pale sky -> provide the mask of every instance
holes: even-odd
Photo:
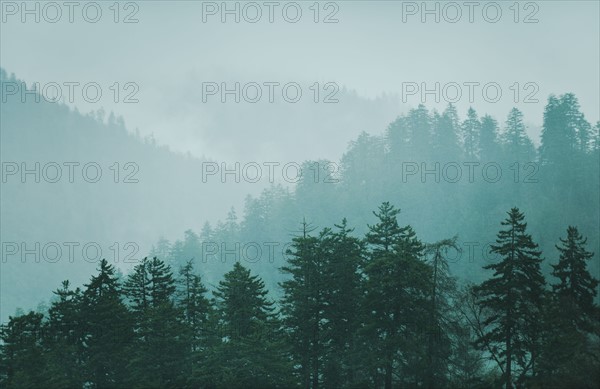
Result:
[[[340,1],[330,5],[321,1],[319,19],[335,11],[336,23],[314,23],[313,2],[297,2],[304,13],[297,24],[283,20],[281,9],[291,2],[280,2],[274,13],[274,23],[268,23],[268,8],[259,1],[263,15],[258,23],[234,22],[231,15],[225,24],[215,15],[206,15],[207,22],[203,23],[203,6],[208,8],[208,2],[190,1],[137,1],[136,24],[114,23],[113,1],[100,3],[103,13],[99,23],[88,23],[82,17],[80,8],[75,10],[73,23],[69,23],[66,7],[58,23],[48,23],[42,15],[39,24],[30,17],[24,24],[7,3],[20,6],[21,2],[2,1],[2,12],[0,65],[26,82],[98,82],[106,97],[92,105],[76,95],[75,107],[84,112],[102,107],[123,116],[129,129],[138,128],[143,135],[153,133],[158,141],[180,151],[229,160],[260,157],[264,159],[324,157],[336,160],[360,129],[353,129],[344,137],[326,135],[326,123],[307,130],[307,136],[319,136],[320,143],[310,150],[291,147],[279,138],[267,139],[261,131],[261,122],[280,106],[273,104],[256,109],[257,120],[248,122],[247,128],[231,129],[220,138],[213,132],[223,112],[235,116],[240,109],[250,116],[254,107],[249,103],[214,105],[202,103],[202,83],[298,82],[308,99],[311,84],[333,82],[368,98],[389,94],[401,96],[403,84],[425,82],[431,89],[437,81],[443,86],[453,83],[477,82],[481,85],[492,82],[501,86],[502,96],[497,103],[485,102],[480,87],[475,89],[474,106],[480,114],[490,113],[502,123],[511,107],[516,106],[524,112],[526,122],[534,126],[541,125],[544,106],[549,93],[575,92],[588,119],[595,124],[599,117],[600,1],[540,1],[526,7],[526,2],[519,3],[519,23],[514,22],[513,2],[500,2],[502,15],[498,23],[487,22],[482,16],[483,1],[474,11],[474,23],[468,23],[468,7],[461,6],[462,17],[457,23],[435,22],[432,15],[422,24],[420,14],[403,16],[409,2],[377,1]],[[112,103],[109,87],[115,83],[135,82],[139,87],[137,104]],[[418,96],[407,96],[407,101],[381,120],[383,124],[421,101]],[[456,104],[462,116],[470,104],[463,86],[463,96]],[[122,1],[118,20],[136,9]],[[453,17],[454,11],[444,2],[439,2],[440,11]],[[523,97],[533,91],[539,103],[523,103]],[[514,103],[514,91],[509,88],[519,82],[520,102]],[[426,106],[444,108],[446,101],[437,105],[429,95]],[[236,131],[256,133],[256,139],[235,135]],[[523,23],[523,18],[532,13],[538,23]],[[330,115],[337,115],[344,108],[342,99]],[[285,130],[287,123],[277,117],[280,122],[268,124]],[[314,107],[307,103],[305,115],[310,116]],[[381,134],[385,127],[364,129]],[[243,154],[244,148],[254,148],[257,152]],[[525,89],[526,82],[536,85]],[[494,16],[493,8],[487,14]]]

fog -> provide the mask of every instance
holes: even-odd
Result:
[[[458,291],[472,284],[483,285],[492,273],[484,268],[505,254],[489,257],[508,211],[514,223],[523,212],[528,232],[541,250],[540,271],[549,294],[561,253],[557,246],[570,225],[577,227],[592,255],[586,265],[593,277],[600,278],[600,160],[600,43],[599,2],[567,1],[496,3],[360,1],[320,2],[217,2],[159,1],[82,3],[4,2],[0,3],[0,159],[2,163],[1,202],[0,324],[32,310],[44,315],[40,323],[46,323],[57,299],[52,293],[64,279],[85,290],[106,258],[123,284],[140,270],[143,257],[159,257],[176,276],[190,259],[222,321],[223,277],[245,274],[232,264],[240,263],[264,281],[267,292],[287,324],[294,288],[283,282],[296,273],[284,269],[305,244],[316,244],[319,259],[343,254],[362,258],[355,263],[361,307],[375,295],[376,261],[387,261],[373,236],[386,208],[403,229],[395,254],[430,266],[429,257],[443,246],[451,280],[442,287]],[[473,386],[448,372],[443,378],[419,375],[415,366],[393,355],[384,367],[377,360],[361,380],[334,381],[332,372],[306,371],[305,361],[295,360],[294,381],[254,381],[259,386],[317,388],[322,382],[338,382],[330,387],[390,387],[397,385],[440,387]],[[210,381],[170,381],[165,379],[122,381],[115,372],[112,381],[100,382],[94,374],[59,386],[109,387],[134,381],[141,386],[201,386]],[[476,374],[481,385],[540,378],[523,363],[518,377],[491,367],[489,350],[478,351],[488,362]],[[343,233],[327,238],[346,218],[357,252],[333,244],[348,238]],[[407,280],[417,281],[428,269],[406,264]],[[139,314],[125,288],[118,290],[128,313]],[[406,246],[413,228],[424,249],[411,252]],[[1,369],[0,381],[18,387],[18,379]],[[331,278],[323,278],[326,286],[345,274],[333,265]],[[211,377],[214,387],[227,387],[232,382]],[[405,378],[392,377],[391,369],[402,369]],[[448,297],[448,306],[469,298]],[[175,307],[181,303],[174,294],[170,298]]]

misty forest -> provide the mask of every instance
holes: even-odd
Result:
[[[547,96],[539,147],[528,136],[522,112],[516,108],[497,118],[478,112],[475,106],[461,113],[451,103],[441,112],[423,105],[408,110],[375,135],[364,132],[350,142],[339,164],[324,160],[303,162],[303,174],[295,185],[272,184],[247,198],[240,217],[233,208],[216,223],[203,222],[199,228],[171,232],[180,238],[157,238],[147,226],[159,221],[172,230],[172,219],[187,218],[194,227],[203,219],[193,197],[213,193],[211,202],[227,202],[231,199],[199,178],[202,160],[174,152],[127,130],[122,119],[99,112],[84,115],[62,104],[9,102],[2,104],[4,160],[52,160],[60,149],[64,160],[132,160],[138,161],[141,171],[152,171],[145,184],[116,189],[109,185],[53,186],[41,183],[43,190],[23,191],[23,183],[3,186],[3,198],[24,199],[2,212],[3,228],[10,224],[17,237],[35,239],[37,231],[53,230],[53,221],[64,216],[79,190],[91,209],[119,197],[107,211],[92,218],[84,212],[71,217],[67,234],[86,229],[99,237],[110,228],[135,230],[155,243],[127,269],[108,255],[92,264],[69,264],[69,270],[3,257],[3,300],[15,307],[39,304],[37,309],[16,309],[2,324],[0,335],[0,386],[4,388],[152,388],[157,387],[236,388],[595,388],[600,380],[600,314],[598,299],[600,125],[587,122],[574,93]],[[44,208],[48,217],[34,225],[22,217],[32,203]],[[191,181],[181,186],[171,172],[186,172]],[[163,199],[174,199],[190,206],[180,211]],[[27,285],[23,292],[9,300],[6,291]],[[2,82],[19,81],[2,70]],[[154,207],[152,223],[143,215]],[[57,130],[43,131],[50,122]],[[65,281],[46,286],[58,277]]]

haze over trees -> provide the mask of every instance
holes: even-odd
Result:
[[[68,232],[84,241],[131,233],[155,243],[148,255],[123,274],[112,257],[98,262],[91,278],[58,282],[47,307],[13,314],[2,324],[0,378],[2,387],[332,387],[558,387],[597,387],[600,355],[598,296],[600,152],[599,123],[591,124],[585,118],[573,93],[548,97],[539,147],[529,138],[522,113],[515,107],[503,118],[494,118],[471,107],[462,118],[452,104],[439,113],[420,105],[390,123],[382,134],[363,133],[351,142],[338,164],[327,160],[305,161],[299,181],[292,186],[274,185],[246,199],[243,212],[223,209],[221,222],[209,223],[199,209],[216,214],[215,204],[232,203],[229,191],[201,185],[182,190],[172,171],[199,177],[201,160],[174,154],[128,133],[120,119],[83,116],[60,105],[15,105],[12,117],[3,103],[2,120],[13,130],[3,134],[3,150],[25,144],[24,161],[56,158],[46,150],[70,139],[73,152],[64,159],[104,161],[110,167],[116,154],[134,156],[155,191],[81,183],[69,188],[41,184],[44,190],[20,194],[21,185],[3,186],[1,195],[24,200],[3,216],[2,227],[13,226],[11,240],[61,240],[61,230],[52,228],[52,220],[62,220],[65,207],[77,207],[81,192],[90,197],[85,209],[102,208],[116,198],[123,203],[93,220],[85,212],[77,213]],[[3,303],[6,291],[34,278],[32,289],[14,297],[18,305],[33,306],[41,289],[48,291],[46,280],[63,271],[59,264],[38,279],[29,273],[38,263],[21,263],[18,257],[2,264]],[[36,202],[50,209],[47,223],[30,226],[26,204]],[[43,132],[37,114],[54,119],[65,132],[63,138]],[[31,139],[15,131],[21,126],[42,135]],[[84,154],[89,142],[105,145],[93,155]],[[174,231],[180,218],[191,226],[186,231]],[[156,237],[157,229],[182,238],[170,239]],[[177,205],[163,199],[178,192]],[[146,219],[147,208],[159,209]]]

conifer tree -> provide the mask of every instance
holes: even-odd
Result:
[[[461,156],[461,148],[459,140],[460,132],[460,124],[457,112],[455,107],[452,103],[448,105],[442,114],[437,116],[433,126],[432,144],[433,152],[437,160],[455,162],[459,160]]]
[[[424,252],[430,258],[428,262],[432,270],[431,283],[429,317],[427,325],[427,364],[426,387],[432,388],[446,386],[448,377],[448,364],[451,348],[451,341],[450,336],[453,329],[451,325],[453,318],[451,314],[452,309],[451,302],[456,291],[455,280],[450,276],[448,263],[446,257],[451,250],[458,251],[457,238],[445,239],[435,243],[426,245]]]
[[[43,314],[32,312],[26,314],[9,317],[9,321],[0,328],[0,338],[2,342],[0,346],[0,385],[4,388],[29,388],[44,387],[47,380],[46,361],[43,348]]]
[[[287,251],[288,258],[287,265],[280,270],[290,278],[281,283],[284,294],[282,301],[282,312],[284,316],[284,321],[293,347],[292,351],[299,366],[299,374],[302,388],[317,388],[320,382],[322,357],[323,319],[325,303],[323,271],[324,265],[321,243],[331,232],[327,229],[323,230],[317,237],[311,236],[308,224],[303,222],[301,235],[293,238],[291,248]]]
[[[484,266],[484,269],[494,270],[493,276],[475,288],[480,306],[487,310],[488,315],[484,322],[485,331],[477,342],[488,350],[497,350],[497,355],[492,356],[501,363],[505,388],[512,388],[515,382],[523,382],[529,374],[535,374],[535,364],[539,351],[539,340],[541,312],[543,301],[545,282],[540,269],[541,253],[526,230],[527,225],[523,214],[515,207],[508,212],[508,218],[500,223],[507,228],[499,231],[495,244],[491,246],[491,251],[500,257],[498,262]],[[519,370],[515,370],[515,365]]]
[[[47,350],[48,372],[48,385],[52,387],[79,387],[83,385],[83,363],[82,324],[85,320],[81,313],[81,301],[82,297],[80,288],[71,290],[69,281],[65,280],[59,289],[53,292],[56,296],[48,311],[48,319],[45,325],[45,335],[44,343]]]
[[[463,122],[461,127],[462,131],[463,145],[465,159],[470,162],[477,161],[480,155],[480,137],[481,123],[478,118],[476,111],[471,106],[467,113],[467,118]]]
[[[553,292],[546,311],[544,331],[544,340],[540,362],[540,373],[536,383],[545,386],[566,386],[582,388],[593,388],[600,378],[600,348],[597,343],[600,332],[600,319],[598,307],[594,300],[597,293],[598,281],[588,272],[587,263],[594,255],[585,248],[587,239],[581,235],[576,227],[568,226],[566,239],[560,238],[560,245],[556,246],[560,254],[558,263],[553,265],[552,275],[558,280],[552,286]]]
[[[374,214],[378,219],[378,223],[370,227],[365,239],[371,251],[365,267],[366,283],[366,295],[365,306],[368,311],[366,330],[369,334],[371,342],[375,345],[376,354],[374,360],[370,360],[375,371],[383,370],[383,382],[386,389],[392,388],[393,382],[394,370],[404,360],[402,372],[405,376],[406,384],[421,384],[423,377],[423,366],[416,366],[424,360],[425,350],[422,346],[423,326],[426,321],[426,297],[431,273],[428,267],[421,259],[424,247],[410,226],[398,227],[397,216],[400,211],[385,201]],[[380,386],[380,375],[375,372],[374,381],[375,386]]]
[[[518,162],[523,163],[530,162],[535,160],[535,149],[532,142],[526,133],[526,129],[523,120],[523,114],[517,108],[513,108],[510,112],[506,121],[505,131],[502,135],[503,140],[503,144],[506,149],[504,154],[510,163]]]
[[[200,347],[199,343],[203,337],[202,331],[207,322],[211,307],[210,302],[205,296],[208,291],[202,282],[200,276],[194,273],[193,261],[189,260],[180,270],[179,287],[179,305],[183,311],[184,320],[191,331],[190,347],[192,351],[196,351]]]
[[[185,347],[185,328],[182,321],[182,312],[174,304],[175,281],[170,267],[155,256],[151,259],[144,258],[140,264],[136,266],[126,281],[125,295],[130,299],[132,313],[134,317],[136,335],[135,341],[130,348],[130,358],[128,366],[130,371],[128,384],[137,387],[159,387],[181,385],[184,378],[183,372],[184,362],[190,350]]]
[[[82,301],[82,315],[85,319],[84,336],[83,340],[85,361],[87,373],[86,380],[92,383],[95,387],[104,388],[121,385],[125,382],[127,359],[126,350],[133,337],[129,312],[121,300],[119,284],[113,267],[104,259],[100,261],[99,273],[91,278],[90,282],[85,285]]]
[[[225,274],[214,293],[221,329],[222,342],[216,346],[208,360],[209,368],[214,371],[205,373],[205,378],[213,385],[224,388],[233,387],[263,388],[268,387],[287,387],[291,385],[291,367],[287,350],[284,344],[279,321],[274,311],[274,303],[267,298],[268,293],[262,280],[257,276],[252,276],[249,270],[236,261],[233,270]],[[212,366],[220,366],[217,372]]]
[[[598,318],[598,308],[594,301],[597,294],[597,289],[599,281],[590,274],[587,268],[587,263],[595,254],[586,250],[587,239],[580,234],[577,227],[569,226],[567,230],[567,235],[565,239],[560,238],[561,245],[555,246],[560,253],[557,265],[552,265],[553,269],[552,275],[558,279],[557,283],[552,285],[553,292],[560,302],[562,308],[572,311],[570,316],[566,311],[565,315],[571,317],[577,329],[590,332],[594,330],[594,323]]]
[[[361,240],[350,235],[354,231],[348,227],[345,217],[332,233],[326,236],[321,243],[323,248],[320,252],[326,257],[323,272],[323,290],[325,302],[323,313],[323,318],[325,322],[323,326],[324,355],[323,370],[323,383],[326,388],[348,387],[361,380],[363,373],[363,354],[357,337],[362,319],[361,309],[363,293],[361,270],[364,245]]]
[[[500,151],[498,135],[498,124],[496,120],[488,115],[486,115],[481,118],[480,145],[480,161],[496,161],[500,155]]]

